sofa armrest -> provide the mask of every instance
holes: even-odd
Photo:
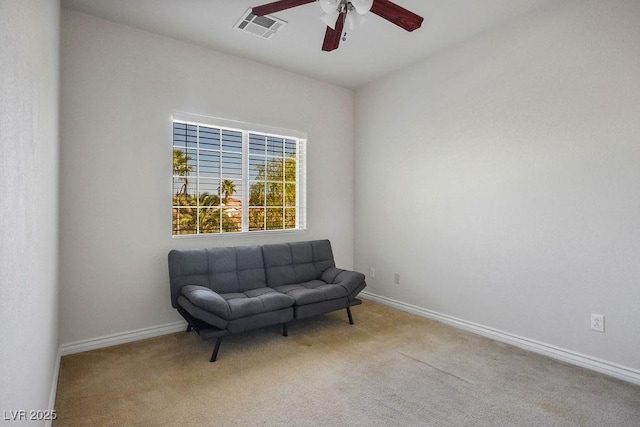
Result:
[[[352,299],[366,286],[364,274],[356,271],[350,271],[332,267],[324,271],[321,277],[322,280],[330,284],[336,284],[344,287],[348,294],[350,300]]]
[[[187,298],[191,303],[209,312],[225,319],[229,319],[231,315],[230,307],[226,300],[218,294],[207,287],[196,285],[188,285],[183,287],[181,291],[183,296]]]

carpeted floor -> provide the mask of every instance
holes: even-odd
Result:
[[[640,387],[554,360],[366,300],[363,305],[352,309],[356,325],[349,326],[345,310],[301,321],[289,326],[289,337],[282,337],[276,327],[229,336],[224,340],[216,363],[208,363],[213,343],[204,341],[195,333],[179,333],[129,344],[62,357],[56,404],[58,419],[54,425],[103,426],[285,426],[640,426]]]

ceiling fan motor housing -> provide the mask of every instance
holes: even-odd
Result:
[[[319,0],[320,5],[324,13],[329,14],[342,13],[355,10],[359,14],[366,14],[370,10],[373,5],[373,0]]]

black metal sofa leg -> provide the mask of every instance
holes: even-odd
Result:
[[[214,346],[213,352],[211,357],[210,362],[215,362],[217,358],[218,353],[221,343],[223,337],[218,337]]]
[[[282,335],[285,337],[289,336],[288,335],[288,330],[287,325],[286,323],[282,323]]]
[[[352,326],[354,323],[352,315],[350,308],[351,307],[347,307],[346,309],[347,311],[349,322]]]

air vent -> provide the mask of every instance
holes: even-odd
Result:
[[[251,7],[236,24],[235,28],[263,38],[268,39],[272,37],[287,24],[287,22],[269,15],[261,16],[257,16],[252,13]]]

